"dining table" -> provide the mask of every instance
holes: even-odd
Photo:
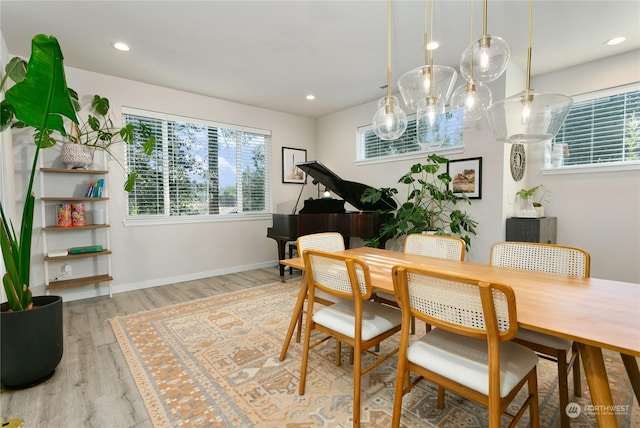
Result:
[[[619,352],[636,397],[640,403],[640,375],[637,359],[640,355],[640,284],[595,278],[584,278],[496,266],[473,262],[443,259],[369,247],[359,247],[337,253],[364,260],[369,267],[374,291],[394,293],[391,270],[396,265],[408,265],[434,269],[484,281],[505,283],[513,289],[516,299],[517,315],[519,327],[571,340],[577,343],[592,401],[590,411],[594,413],[599,427],[618,427],[616,413],[622,406],[614,404],[608,379],[602,349]],[[307,288],[302,257],[280,260],[280,263],[303,271],[300,289],[279,359],[284,360],[298,320],[303,311]]]

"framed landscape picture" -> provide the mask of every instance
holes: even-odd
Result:
[[[450,161],[447,166],[447,170],[452,180],[448,187],[453,193],[466,195],[470,199],[481,199],[482,183],[482,157],[470,158]]]
[[[306,183],[306,173],[296,166],[296,164],[307,161],[307,153],[305,149],[301,149],[286,147],[282,147],[282,183]]]

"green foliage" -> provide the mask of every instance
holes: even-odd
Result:
[[[406,185],[407,192],[403,202],[398,197],[399,191],[395,188],[367,189],[362,196],[361,201],[375,203],[385,196],[391,198],[397,202],[397,208],[390,219],[384,222],[377,237],[367,240],[367,246],[378,247],[382,241],[397,238],[401,236],[426,231],[432,231],[440,235],[453,235],[461,237],[469,247],[471,243],[471,235],[476,235],[475,228],[478,224],[466,213],[457,208],[458,202],[471,203],[465,194],[460,195],[454,194],[449,188],[451,178],[448,172],[440,172],[440,167],[448,165],[449,159],[432,153],[427,158],[427,162],[412,165],[409,171],[399,179],[398,183]]]
[[[0,216],[2,220],[0,227],[0,245],[6,270],[2,280],[10,310],[17,311],[28,309],[32,306],[32,298],[29,283],[32,232],[35,199],[32,189],[39,153],[45,137],[55,131],[65,134],[62,117],[66,117],[77,124],[77,119],[68,91],[64,72],[62,52],[55,37],[42,35],[36,35],[32,41],[32,50],[29,62],[24,65],[26,73],[22,72],[23,66],[20,61],[11,61],[2,80],[2,89],[8,76],[17,83],[7,91],[2,110],[10,111],[14,116],[3,118],[3,126],[10,123],[14,117],[20,122],[37,129],[36,149],[34,156],[22,214],[19,237],[4,210],[0,203]]]
[[[533,205],[540,207],[544,203],[549,203],[548,199],[545,197],[551,192],[542,184],[538,185],[529,189],[522,189],[515,194],[525,199],[533,199],[535,194],[537,194],[539,190],[541,191],[537,199],[531,201]]]

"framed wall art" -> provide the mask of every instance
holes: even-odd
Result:
[[[305,149],[301,149],[286,147],[282,147],[282,183],[306,183],[306,173],[295,165],[302,162],[306,162],[307,158],[307,152]]]
[[[482,157],[471,158],[456,160],[450,160],[447,166],[447,170],[452,180],[448,188],[456,194],[464,194],[470,199],[481,199],[482,185]]]

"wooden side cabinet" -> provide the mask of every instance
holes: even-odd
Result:
[[[506,241],[534,242],[556,244],[557,217],[525,218],[521,218],[511,217],[506,220]]]

